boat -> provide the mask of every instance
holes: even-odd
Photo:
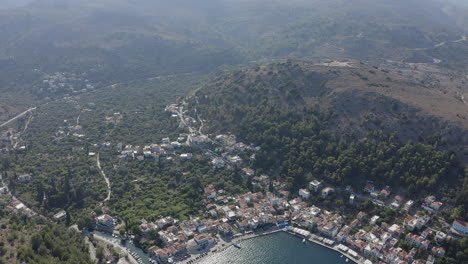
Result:
[[[340,255],[340,258],[344,257],[342,256],[344,255]]]
[[[303,239],[302,242],[303,243],[305,244],[306,243],[306,239]]]
[[[235,243],[234,242],[233,246],[239,249],[242,247],[238,244],[236,243]]]
[[[345,261],[348,262],[349,260],[347,257]]]

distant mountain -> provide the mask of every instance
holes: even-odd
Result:
[[[22,7],[34,1],[35,0],[0,0],[0,10],[2,9],[6,9]]]
[[[219,66],[243,64],[248,61],[290,58],[339,59],[355,59],[376,62],[386,60],[413,62],[436,63],[456,69],[465,68],[468,63],[463,58],[468,52],[468,46],[462,37],[466,32],[462,15],[451,15],[455,12],[443,3],[421,0],[357,0],[352,2],[343,0],[281,1],[252,0],[248,1],[214,0],[141,1],[121,0],[77,1],[37,0],[20,8],[0,11],[0,59],[3,65],[10,65],[2,70],[0,89],[10,89],[15,86],[31,87],[32,79],[39,79],[31,71],[35,69],[48,73],[60,71],[83,74],[98,85],[177,72],[210,71]],[[461,14],[464,10],[460,8],[456,14]]]

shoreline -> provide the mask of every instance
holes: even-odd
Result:
[[[364,264],[365,258],[359,255],[359,259],[352,256],[346,252],[341,251],[338,247],[341,243],[333,246],[329,246],[325,244],[310,237],[305,237],[293,232],[294,231],[289,230],[282,228],[284,229],[277,229],[270,231],[266,231],[263,233],[255,234],[257,233],[247,235],[240,237],[234,239],[224,246],[214,246],[207,252],[205,252],[209,254],[202,253],[192,257],[192,258],[187,259],[180,263],[186,264],[191,263],[195,264],[198,263],[208,255],[217,254],[227,249],[237,243],[255,238],[266,236],[276,233],[280,232],[284,232],[290,235],[300,238],[305,239],[309,242],[336,252],[344,256],[353,262],[357,264]],[[214,253],[211,249],[217,250]],[[322,237],[316,235],[314,237]]]
[[[303,238],[310,242],[315,244],[326,248],[334,251],[343,255],[344,256],[357,264],[364,264],[364,262],[363,257],[359,255],[360,257],[360,259],[356,259],[356,258],[350,255],[346,252],[339,250],[338,246],[343,244],[341,244],[341,243],[332,247],[325,244],[312,238],[307,238],[295,233],[291,231],[285,230],[281,230],[291,235],[301,238]],[[320,236],[314,235],[317,237],[322,237]]]
[[[275,233],[283,231],[285,231],[281,229],[276,229],[272,230],[267,230],[261,233],[257,233],[249,234],[239,237],[237,237],[233,239],[228,242],[226,242],[224,246],[218,244],[224,244],[220,242],[219,242],[210,248],[208,252],[201,252],[200,254],[194,255],[192,253],[192,257],[189,258],[177,263],[188,264],[189,262],[192,264],[198,263],[201,260],[207,256],[212,254],[216,254],[222,252],[237,243],[255,238],[256,238],[269,235]],[[213,250],[217,250],[214,253]],[[204,254],[207,253],[209,254]]]

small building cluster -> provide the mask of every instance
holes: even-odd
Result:
[[[85,76],[77,74],[64,72],[56,72],[49,74],[44,74],[43,78],[42,83],[35,85],[34,88],[40,93],[46,95],[53,95],[60,94],[69,95],[73,95],[90,91],[94,90],[95,86],[88,81]]]

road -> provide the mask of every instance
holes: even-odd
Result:
[[[96,160],[97,166],[101,175],[102,175],[106,182],[108,191],[107,197],[103,200],[104,201],[99,204],[102,206],[102,204],[109,200],[111,195],[111,186],[109,178],[107,177],[105,173],[101,167],[99,156],[99,153],[97,153],[97,158]]]
[[[421,50],[428,50],[438,48],[444,46],[448,43],[457,43],[467,41],[467,37],[465,36],[461,36],[461,38],[457,40],[451,41],[447,41],[441,42],[437,44],[436,43],[433,47],[423,48],[413,48],[409,50],[412,50],[418,51]]]
[[[34,108],[29,108],[29,109],[21,113],[7,121],[2,124],[0,124],[0,127],[3,127],[14,121],[19,118],[36,109],[38,107],[32,107]]]

